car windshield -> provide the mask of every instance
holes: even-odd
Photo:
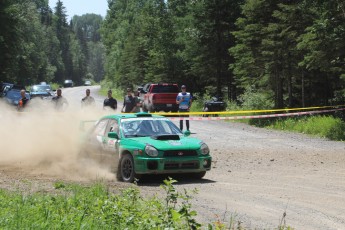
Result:
[[[183,135],[179,128],[167,118],[153,118],[149,117],[151,118],[135,118],[123,119],[121,122],[121,129],[125,137],[129,138],[136,137],[156,136],[159,135]]]
[[[31,92],[46,92],[51,90],[51,87],[48,85],[35,85],[31,88]]]
[[[154,85],[152,91],[152,93],[178,93],[179,91],[178,87],[176,86],[178,85]]]

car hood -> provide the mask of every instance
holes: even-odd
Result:
[[[128,138],[121,141],[124,144],[126,144],[140,148],[144,148],[146,145],[150,145],[155,147],[156,149],[161,150],[178,150],[183,149],[192,150],[196,150],[200,148],[200,142],[203,142],[202,141],[196,138],[186,137],[180,137],[180,140],[157,140],[150,137],[138,137],[134,138]]]

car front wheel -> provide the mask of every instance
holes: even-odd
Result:
[[[119,170],[120,178],[122,181],[130,183],[134,182],[135,177],[136,178],[139,179],[137,174],[135,173],[134,168],[134,162],[133,157],[129,154],[125,154],[127,155],[123,155],[123,156],[121,159]]]

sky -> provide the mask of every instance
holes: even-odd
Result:
[[[108,8],[108,4],[107,0],[61,0],[62,3],[66,10],[68,16],[68,20],[69,20],[75,15],[81,16],[82,15],[88,13],[92,13],[100,15],[103,17],[105,17]],[[50,8],[54,11],[58,0],[49,0],[49,4]]]

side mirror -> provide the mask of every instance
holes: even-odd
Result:
[[[108,135],[109,138],[115,139],[119,139],[119,137],[117,133],[115,132],[109,132]]]
[[[191,135],[191,132],[189,130],[185,130],[187,131],[184,131],[184,136],[187,137]]]

